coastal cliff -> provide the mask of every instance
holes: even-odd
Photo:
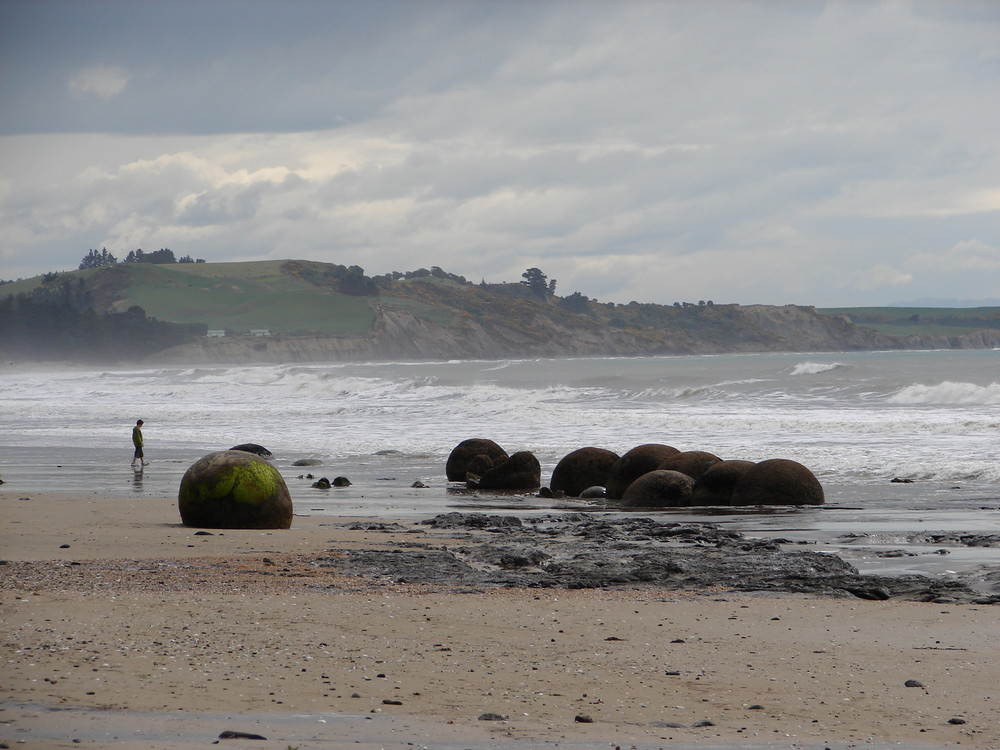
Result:
[[[1000,308],[981,308],[970,313],[916,309],[889,313],[887,308],[821,311],[813,307],[676,302],[672,304],[598,302],[578,292],[559,297],[537,268],[534,279],[516,283],[474,283],[436,268],[368,277],[360,267],[298,260],[233,263],[129,263],[56,274],[4,285],[0,290],[0,355],[29,360],[176,363],[242,363],[523,358],[528,357],[637,356],[755,352],[986,348],[1000,348]]]
[[[532,357],[621,356],[740,353],[775,351],[826,351],[961,348],[1000,348],[1000,331],[984,331],[961,336],[890,336],[852,324],[842,316],[821,315],[813,307],[755,305],[751,306],[718,306],[711,316],[703,313],[698,326],[652,329],[616,328],[579,315],[577,321],[558,320],[539,314],[514,324],[485,322],[466,314],[457,315],[449,326],[433,322],[400,308],[377,306],[374,330],[361,336],[273,335],[264,338],[247,336],[202,339],[167,349],[148,359],[153,362],[245,364],[251,363],[386,360],[492,359]]]

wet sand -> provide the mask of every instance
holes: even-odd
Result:
[[[209,744],[227,730],[261,734],[268,740],[220,740],[224,747],[297,748],[762,747],[1000,747],[999,621],[992,606],[738,595],[722,589],[697,592],[502,589],[470,590],[343,576],[313,562],[346,550],[406,545],[408,521],[398,534],[350,530],[330,516],[297,515],[290,531],[213,530],[208,534],[181,525],[174,499],[83,494],[0,494],[0,603],[4,627],[0,745],[33,747],[189,748]]]

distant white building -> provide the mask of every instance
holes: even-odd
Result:
[[[225,337],[226,333],[225,330],[208,330],[206,335],[209,337]]]
[[[251,329],[250,334],[256,337],[265,337],[271,335],[269,329]]]

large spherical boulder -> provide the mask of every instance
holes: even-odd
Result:
[[[620,499],[629,485],[637,478],[651,471],[658,469],[661,463],[671,455],[679,452],[675,447],[661,444],[644,444],[631,449],[621,456],[610,468],[607,481],[607,498],[612,499]]]
[[[758,463],[747,471],[734,486],[731,501],[731,505],[822,505],[825,501],[824,491],[819,481],[807,467],[795,461],[786,459],[770,459]]]
[[[291,526],[293,511],[292,501],[286,485],[277,468],[250,452],[229,450],[208,454],[197,461],[183,474],[178,495],[179,509],[183,523],[188,526],[206,528],[249,529],[286,529]]]
[[[632,508],[654,508],[690,506],[692,493],[695,480],[686,474],[669,470],[655,470],[642,475],[629,485],[621,500],[622,506]]]
[[[479,438],[473,438],[462,441],[451,452],[446,464],[446,473],[448,481],[456,481],[465,482],[467,478],[468,465],[471,460],[477,456],[485,456],[485,460],[492,466],[499,464],[508,459],[508,453],[500,446],[492,440]],[[479,465],[483,466],[483,461],[479,461]]]
[[[553,471],[550,487],[554,493],[562,491],[568,496],[577,497],[585,490],[593,486],[605,486],[611,466],[619,459],[618,454],[606,449],[594,447],[585,447],[571,452],[560,460]]]
[[[686,451],[673,454],[665,459],[658,468],[676,471],[686,474],[696,480],[709,468],[723,460],[714,454],[704,451]]]
[[[486,471],[478,480],[470,478],[467,483],[470,488],[497,490],[535,490],[541,486],[541,469],[537,458],[531,453],[527,451],[520,451],[511,455],[508,459]]]
[[[737,483],[748,470],[756,465],[754,462],[745,460],[724,460],[711,465],[696,480],[692,497],[692,504],[699,506],[727,506],[731,504],[733,489]]]

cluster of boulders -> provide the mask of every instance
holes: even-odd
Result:
[[[547,491],[557,496],[593,498],[602,497],[630,508],[701,506],[791,505],[821,505],[825,500],[823,488],[813,472],[796,461],[778,458],[757,462],[742,460],[725,460],[707,451],[681,451],[669,445],[650,443],[635,447],[620,456],[612,451],[597,447],[580,448],[564,456],[556,465]],[[463,482],[472,489],[529,491],[541,489],[541,469],[538,461],[530,451],[520,451],[510,455],[493,440],[473,438],[460,442],[449,455],[445,471],[450,482]]]

